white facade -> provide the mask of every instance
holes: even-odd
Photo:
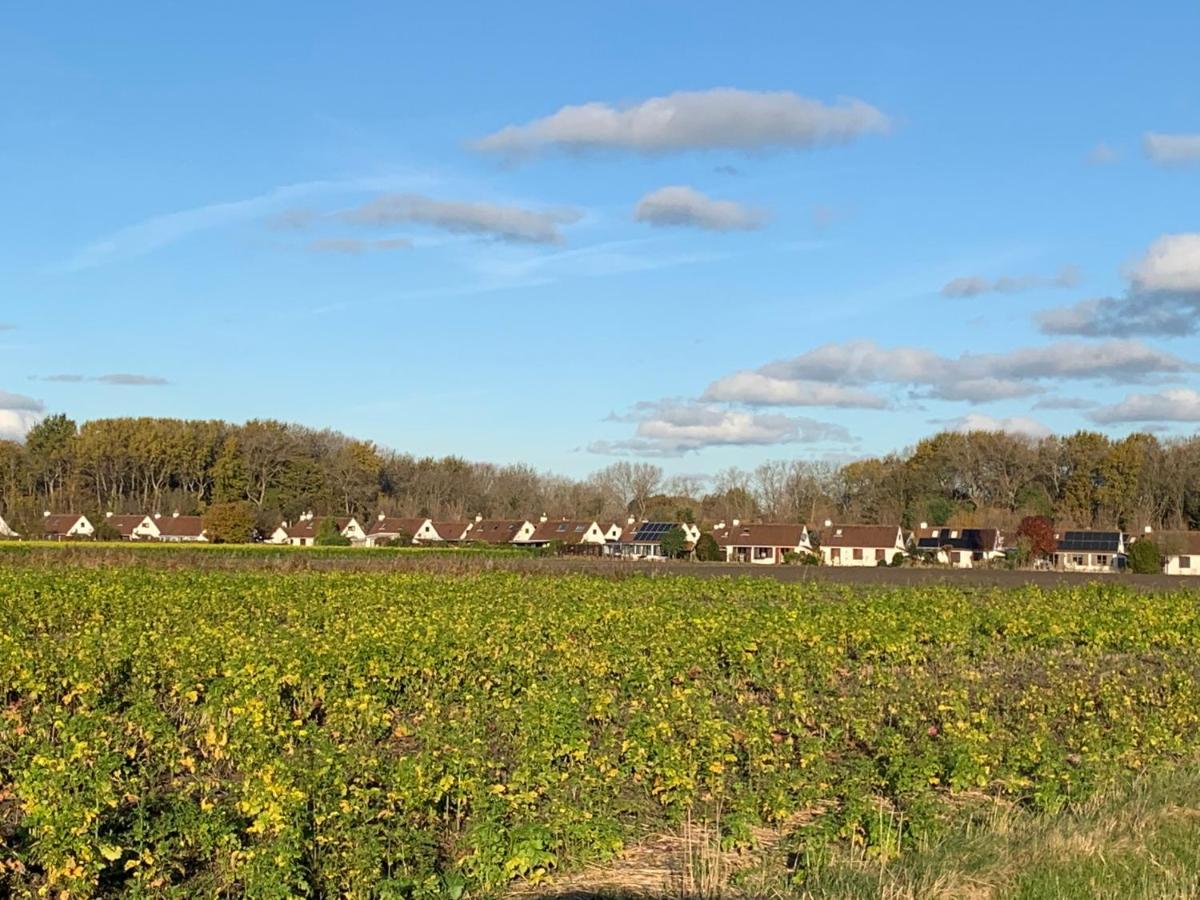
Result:
[[[897,556],[907,556],[902,530],[898,527],[887,530],[891,540],[882,539],[883,529],[871,526],[828,526],[830,532],[822,535],[821,557],[823,565],[846,567],[860,567],[877,566],[882,563],[892,564]]]
[[[5,538],[16,538],[20,535],[8,525],[2,517],[0,517],[0,537]]]
[[[1192,554],[1183,553],[1169,555],[1164,558],[1164,573],[1170,575],[1196,576],[1200,574],[1200,554]]]

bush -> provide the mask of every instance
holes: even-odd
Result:
[[[325,517],[320,522],[314,540],[314,546],[351,546],[351,540],[342,534],[335,519],[331,517]]]
[[[815,553],[787,551],[784,555],[784,563],[804,566],[817,566],[821,564],[821,558]]]
[[[902,567],[906,562],[906,558],[904,554],[900,552],[895,552],[892,557],[890,564],[891,567]]]
[[[724,555],[720,547],[711,533],[705,533],[700,536],[697,542],[695,550],[696,557],[699,561],[708,562],[716,562],[724,560]]]
[[[1140,539],[1133,542],[1128,551],[1127,556],[1128,567],[1134,574],[1158,574],[1162,573],[1163,561],[1162,554],[1159,548],[1153,541],[1146,539]]]
[[[120,541],[122,537],[118,529],[105,519],[97,525],[92,536],[94,540],[105,542]]]
[[[686,554],[687,536],[682,528],[676,525],[664,534],[661,539],[661,549],[664,557],[671,559],[678,559]]]

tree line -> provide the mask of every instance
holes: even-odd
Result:
[[[818,523],[827,518],[848,522],[1012,527],[1027,515],[1047,516],[1062,526],[1138,529],[1200,527],[1200,437],[1166,440],[1141,432],[1116,440],[1094,431],[1036,439],[1000,432],[940,432],[901,452],[839,464],[803,459],[770,461],[753,468],[729,468],[710,477],[666,476],[659,465],[621,460],[579,480],[541,472],[527,465],[474,462],[458,457],[418,457],[334,432],[268,420],[233,423],[159,418],[110,418],[78,423],[56,414],[35,425],[23,443],[0,441],[0,513],[18,530],[40,518],[43,510],[101,515],[106,512],[201,513],[221,502],[246,504],[263,530],[305,512],[369,517],[377,513],[459,520],[472,516],[511,518],[536,516],[621,520],[626,516],[711,523],[735,519]]]

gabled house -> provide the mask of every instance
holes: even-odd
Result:
[[[536,525],[532,534],[527,543],[531,546],[540,547],[556,542],[570,548],[582,549],[592,547],[603,548],[605,543],[604,532],[596,521],[543,520]]]
[[[665,555],[662,548],[662,539],[669,532],[676,528],[682,529],[685,536],[685,551],[690,554],[700,536],[700,529],[695,524],[676,522],[664,522],[636,521],[626,525],[619,542],[607,546],[605,553],[625,559],[664,559]]]
[[[853,525],[827,523],[820,536],[821,557],[823,565],[840,566],[876,566],[880,564],[891,564],[897,556],[907,556],[907,549],[903,531],[899,526]]]
[[[154,540],[160,535],[152,517],[139,514],[114,514],[110,512],[105,514],[105,523],[117,531],[121,539],[130,541],[141,540]]]
[[[727,562],[735,562],[768,565],[784,563],[786,554],[813,553],[809,532],[804,524],[767,523],[742,523],[735,518],[729,527],[722,522],[714,528],[713,535]]]
[[[1200,575],[1200,531],[1174,531],[1148,532],[1142,536],[1138,536],[1137,540],[1152,540],[1158,547],[1162,555],[1163,563],[1163,573],[1171,575]]]
[[[607,543],[619,543],[627,525],[632,525],[636,523],[636,518],[630,517],[625,524],[618,522],[614,522],[610,523],[606,526],[601,526]]]
[[[61,540],[77,538],[90,538],[94,534],[95,528],[86,516],[71,513],[65,514],[56,514],[46,511],[43,515],[41,526],[43,537],[48,540]]]
[[[1068,571],[1099,573],[1121,571],[1126,567],[1126,543],[1124,533],[1117,531],[1077,530],[1055,534],[1056,547],[1053,559],[1055,567]]]
[[[6,523],[2,516],[0,516],[0,538],[17,538],[21,536]]]
[[[177,512],[169,516],[156,515],[151,521],[158,533],[158,540],[165,542],[179,543],[188,542],[208,542],[207,533],[201,516],[189,515],[181,515]]]
[[[367,530],[366,540],[367,546],[375,546],[383,541],[394,542],[403,536],[407,544],[416,544],[436,542],[439,538],[429,518],[415,517],[400,517],[390,516],[380,513]]]
[[[469,531],[474,523],[463,521],[450,521],[446,522],[432,522],[436,536],[435,540],[446,543],[457,543],[466,539]]]
[[[960,568],[970,568],[976,565],[1004,557],[1004,544],[1001,532],[993,528],[971,528],[931,527],[922,522],[914,535],[914,546],[917,551],[930,554],[940,563]]]
[[[510,544],[521,544],[528,543],[535,530],[534,524],[526,520],[480,519],[474,525],[467,534],[468,541],[497,545]]]
[[[297,546],[313,546],[317,535],[325,518],[333,518],[340,534],[350,540],[352,544],[358,545],[367,542],[367,533],[354,517],[334,517],[316,516],[311,512],[303,514],[292,526],[284,523],[273,532],[269,541],[273,543],[282,543]]]

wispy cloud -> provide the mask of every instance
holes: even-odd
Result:
[[[355,255],[373,251],[381,251],[403,249],[408,249],[413,246],[412,241],[404,238],[398,238],[374,240],[367,240],[351,238],[328,238],[312,241],[307,246],[308,250],[318,253],[335,253]]]
[[[828,104],[787,91],[766,92],[719,88],[703,91],[683,91],[621,107],[599,102],[563,107],[549,116],[521,125],[510,125],[473,143],[475,150],[513,157],[527,156],[549,148],[575,152],[620,149],[650,154],[709,149],[732,149],[750,151],[790,148],[795,149],[845,143],[871,133],[887,133],[892,123],[877,107],[850,97]]]
[[[389,194],[377,198],[359,207],[342,213],[340,217],[345,222],[358,225],[380,226],[408,223],[424,224],[458,234],[470,234],[493,238],[501,241],[551,244],[564,242],[560,226],[576,222],[583,216],[579,210],[565,208],[537,210],[485,202],[445,201],[416,194]]]
[[[0,323],[0,332],[7,332],[16,330],[17,328],[16,324],[6,323]]]
[[[117,386],[164,386],[170,383],[167,379],[157,376],[129,373],[111,373],[94,376],[90,376],[74,373],[57,373],[43,376],[30,376],[32,380],[61,383],[80,383],[89,382],[100,383]]]
[[[1100,166],[1112,164],[1120,160],[1120,153],[1105,142],[1100,142],[1089,151],[1087,159],[1090,164]]]
[[[991,278],[980,276],[963,276],[955,278],[945,284],[941,290],[943,296],[954,298],[972,297],[993,292],[1006,293],[1013,293],[1045,287],[1062,288],[1072,288],[1078,283],[1080,275],[1078,268],[1074,266],[1064,266],[1053,276],[1027,275],[1011,276],[1007,275]]]
[[[424,176],[382,176],[337,180],[318,180],[282,186],[251,198],[211,204],[155,216],[117,230],[85,246],[67,264],[68,270],[82,270],[109,263],[136,258],[168,246],[200,232],[262,217],[287,204],[318,195],[333,195],[353,192],[385,190],[427,184],[430,179]]]

